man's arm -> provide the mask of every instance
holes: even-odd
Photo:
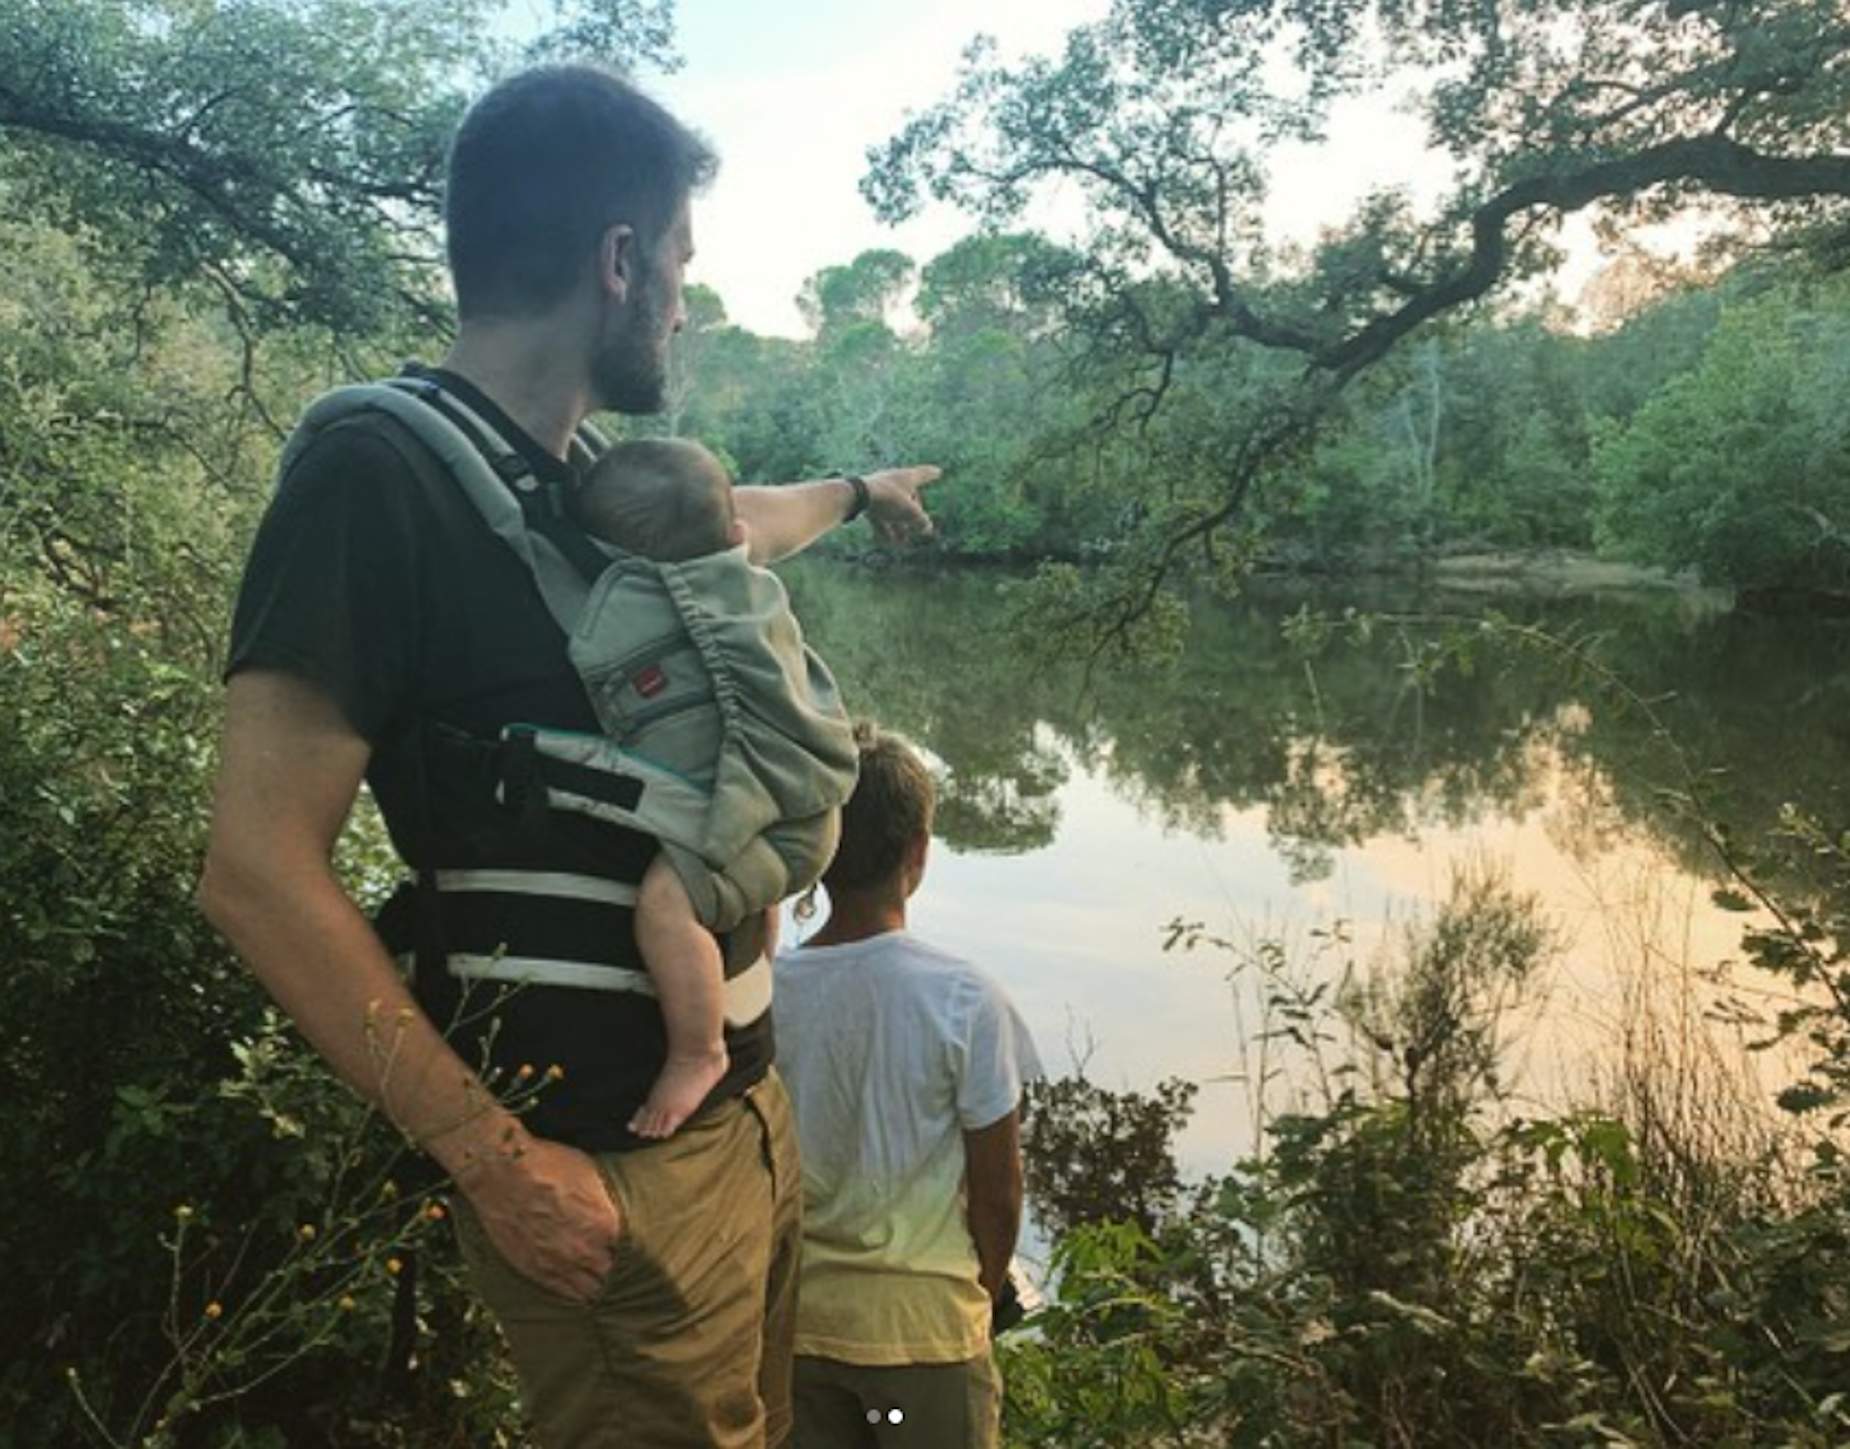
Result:
[[[367,767],[371,749],[322,690],[287,673],[252,669],[231,679],[209,847],[197,898],[203,911],[335,1071],[431,1153],[467,1196],[497,1248],[525,1276],[570,1298],[592,1297],[608,1273],[620,1223],[593,1161],[575,1150],[531,1136],[452,1050],[416,1004],[376,934],[337,882],[329,860]]]
[[[963,1132],[966,1166],[967,1222],[978,1253],[980,1280],[993,1301],[1000,1297],[1019,1233],[1023,1196],[1018,1107],[987,1127]]]
[[[763,566],[797,553],[843,522],[856,494],[844,477],[772,486],[746,486],[734,490],[734,504],[740,519],[747,526],[751,561]],[[900,543],[928,535],[933,527],[919,500],[920,490],[940,478],[940,468],[926,466],[883,470],[863,475],[869,490],[868,518],[885,542]]]

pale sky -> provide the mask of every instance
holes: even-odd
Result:
[[[696,255],[688,277],[717,289],[733,320],[757,332],[797,336],[804,330],[793,300],[805,278],[823,266],[846,262],[868,247],[897,247],[922,264],[973,228],[969,219],[943,206],[896,230],[879,224],[857,190],[867,148],[896,132],[908,111],[925,109],[950,89],[963,47],[979,32],[991,33],[1010,55],[1056,49],[1070,26],[1103,16],[1107,0],[939,0],[902,4],[849,0],[678,0],[677,43],[686,63],[673,77],[645,77],[645,86],[716,144],[722,160],[718,180],[695,206]]]
[[[979,32],[995,35],[1005,57],[1056,51],[1070,27],[1103,16],[1109,0],[931,0],[899,4],[865,0],[678,0],[676,35],[686,65],[673,76],[644,76],[645,86],[716,145],[722,162],[717,182],[695,205],[696,254],[688,279],[717,289],[732,320],[758,333],[800,336],[805,332],[793,300],[806,276],[870,247],[897,247],[922,265],[974,227],[969,217],[939,205],[898,229],[880,226],[858,192],[867,147],[892,136],[909,110],[922,110],[949,92],[963,47]],[[1278,233],[1309,241],[1319,224],[1343,219],[1362,192],[1387,180],[1411,183],[1417,197],[1431,194],[1444,180],[1444,167],[1424,153],[1418,124],[1383,101],[1340,108],[1328,144],[1312,152],[1278,153],[1274,160],[1272,212]],[[1586,226],[1574,227],[1580,241],[1557,289],[1571,298],[1598,264]],[[1072,225],[1073,212],[1056,201],[1031,220],[1057,236]]]

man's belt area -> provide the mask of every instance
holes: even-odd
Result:
[[[423,883],[433,886],[442,904],[444,945],[441,969],[464,986],[482,982],[512,988],[536,987],[658,995],[647,970],[599,958],[605,951],[571,949],[596,934],[601,943],[628,932],[638,887],[599,876],[558,871],[509,868],[458,868],[433,870]],[[724,983],[723,1012],[727,1025],[740,1029],[759,1019],[771,1003],[771,966],[764,954],[730,972]],[[492,924],[511,895],[543,910],[530,915],[534,926],[556,923],[564,928],[522,933],[519,943],[510,949]],[[389,944],[395,944],[401,933],[391,928],[394,914],[390,907],[378,923]],[[617,908],[624,913],[600,920],[607,908]],[[400,959],[409,966],[415,952],[402,952]]]

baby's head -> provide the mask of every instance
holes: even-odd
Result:
[[[701,445],[683,440],[647,439],[621,442],[601,455],[581,484],[574,501],[577,520],[586,531],[631,553],[662,562],[679,562],[724,550],[743,540],[743,532],[734,515],[731,481],[721,463]]]

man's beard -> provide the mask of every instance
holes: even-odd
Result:
[[[592,361],[592,381],[601,409],[627,414],[651,414],[661,411],[665,402],[667,378],[664,332],[654,298],[642,297],[621,330],[607,339]]]

